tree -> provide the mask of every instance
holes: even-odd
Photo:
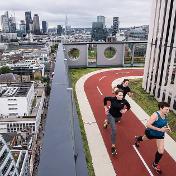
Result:
[[[41,78],[42,83],[47,83],[47,85],[50,81],[50,80],[49,76],[45,76],[47,77],[42,77],[42,80]]]
[[[0,74],[10,73],[11,71],[11,70],[8,66],[4,66],[0,68]]]
[[[58,44],[54,44],[56,45],[51,46],[51,53],[56,53],[56,52],[58,48]]]

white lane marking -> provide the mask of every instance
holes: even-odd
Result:
[[[103,95],[98,86],[97,85],[97,89],[101,95]]]
[[[155,176],[153,174],[146,163],[137,149],[135,145],[132,145],[137,154],[141,160],[148,172],[149,172],[150,176]]]
[[[104,76],[100,78],[99,81],[100,81],[104,78],[108,76]]]

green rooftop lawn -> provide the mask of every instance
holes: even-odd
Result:
[[[75,89],[75,85],[76,83],[80,78],[86,74],[90,73],[90,72],[98,70],[97,68],[82,68],[80,69],[71,69],[69,70],[69,74],[72,84],[72,86],[74,90],[74,96],[76,103],[76,107],[78,115],[80,126],[82,138],[83,141],[84,151],[86,159],[88,171],[89,176],[95,176],[94,169],[92,163],[92,159],[89,148],[87,140],[85,131],[84,126],[81,115],[77,99]]]

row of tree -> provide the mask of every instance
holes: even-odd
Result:
[[[8,66],[4,66],[0,68],[0,74],[4,74],[12,72],[11,71],[11,70]]]

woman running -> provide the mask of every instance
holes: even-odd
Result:
[[[127,100],[123,99],[123,90],[119,90],[119,89],[115,91],[115,96],[113,97],[105,97],[104,100],[104,105],[105,113],[107,116],[107,120],[105,120],[104,124],[104,128],[107,128],[108,124],[110,124],[111,130],[111,143],[112,141],[111,151],[112,155],[113,155],[117,154],[116,147],[116,124],[115,124],[122,115],[122,114],[127,112],[130,108],[130,105]],[[108,100],[110,102],[110,106],[107,105]]]
[[[159,164],[158,164],[162,157],[164,152],[164,142],[165,132],[171,131],[167,121],[167,115],[169,112],[169,104],[165,102],[160,102],[158,105],[159,109],[157,112],[153,113],[147,123],[145,133],[143,136],[136,136],[135,139],[135,146],[138,147],[139,147],[139,143],[145,140],[156,139],[157,149],[155,156],[154,163],[153,161],[152,166],[158,174],[161,174],[162,172],[160,168]]]

